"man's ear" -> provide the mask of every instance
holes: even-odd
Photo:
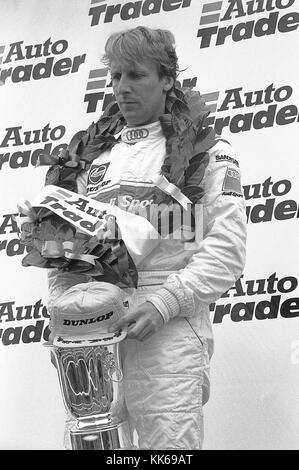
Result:
[[[164,76],[162,80],[163,80],[163,89],[166,93],[167,92],[173,87],[174,83],[174,79],[170,76]]]

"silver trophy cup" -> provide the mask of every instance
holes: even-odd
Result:
[[[120,342],[125,338],[126,332],[122,330],[114,333],[108,333],[107,329],[117,309],[115,303],[97,312],[89,312],[90,305],[86,300],[87,295],[85,286],[85,302],[84,311],[72,313],[71,306],[68,302],[70,294],[80,295],[79,286],[75,286],[65,299],[59,300],[60,305],[56,305],[51,323],[56,333],[53,344],[45,343],[50,348],[57,369],[63,400],[68,414],[71,418],[70,437],[71,446],[73,450],[105,450],[130,449],[134,448],[128,423],[124,398],[123,375],[120,357]],[[105,283],[91,283],[88,293],[93,299],[100,295],[102,286],[106,290],[109,285],[98,286]],[[116,286],[112,286],[114,295]]]

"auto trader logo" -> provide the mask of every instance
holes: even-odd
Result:
[[[200,28],[198,30],[197,37],[201,39],[200,44],[200,48],[206,48],[215,45],[217,46],[225,44],[231,40],[234,42],[276,34],[290,32],[296,30],[299,24],[299,12],[293,11],[284,14],[284,10],[290,8],[295,2],[295,0],[229,0],[226,2],[222,1],[210,2],[205,1],[202,8],[202,12],[199,23]]]
[[[223,1],[217,1],[219,2],[208,3],[204,4],[202,8],[202,15],[200,19],[200,25],[204,25],[212,23],[219,22],[220,18],[220,13],[222,6]]]
[[[21,40],[6,45],[0,45],[0,85],[14,84],[22,82],[34,81],[63,76],[69,74],[77,73],[85,62],[86,57],[86,53],[71,57],[68,52],[69,42],[65,39],[52,40],[50,36],[44,42],[37,44],[28,44]]]
[[[89,11],[89,16],[91,16],[91,26],[97,26],[101,21],[104,23],[112,23],[115,19],[125,21],[155,14],[159,14],[161,12],[170,12],[175,11],[181,8],[189,8],[192,0],[141,0],[133,2],[118,2],[108,5],[106,0],[91,0],[91,7]]]
[[[217,134],[221,135],[224,129],[228,129],[231,133],[236,133],[267,128],[277,125],[285,125],[297,122],[299,121],[297,105],[292,103],[291,99],[296,103],[296,99],[293,95],[298,95],[298,82],[294,82],[292,86],[288,84],[281,86],[270,84],[263,89],[257,90],[249,90],[239,87],[227,89],[223,92],[216,91],[207,93],[202,95],[210,112],[207,121],[207,125],[213,126]]]
[[[113,93],[106,90],[107,88],[111,87],[111,81],[108,80],[108,68],[103,68],[99,69],[94,69],[90,71],[87,85],[86,90],[87,91],[84,97],[84,102],[88,102],[87,109],[87,113],[99,111],[98,106],[98,102],[102,102],[102,106],[101,110],[104,110],[109,103],[109,102],[113,100]]]

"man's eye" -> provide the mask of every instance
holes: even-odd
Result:
[[[116,80],[119,81],[120,79],[120,74],[111,74],[111,78],[114,82]]]
[[[141,73],[136,72],[132,72],[130,75],[131,78],[134,79],[138,79],[143,77],[143,74]]]

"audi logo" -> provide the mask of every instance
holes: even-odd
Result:
[[[126,138],[128,141],[137,140],[148,137],[149,133],[148,129],[144,128],[140,129],[136,129],[128,130],[126,133]]]

